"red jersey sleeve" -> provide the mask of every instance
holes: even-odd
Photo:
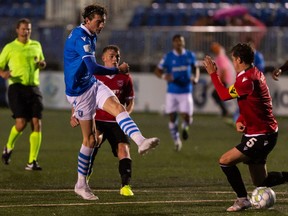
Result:
[[[220,81],[219,77],[216,72],[215,72],[211,74],[211,79],[219,96],[221,99],[222,100],[229,100],[233,98],[229,92],[230,92],[230,87],[229,89],[225,87],[221,81]]]

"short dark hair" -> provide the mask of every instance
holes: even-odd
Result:
[[[84,12],[83,10],[82,16],[84,19],[87,18],[90,20],[92,20],[95,14],[100,15],[98,16],[103,16],[104,14],[107,15],[107,11],[106,8],[103,7],[99,5],[95,4],[91,5],[90,5],[84,8]]]
[[[184,36],[180,34],[177,34],[173,36],[172,41],[174,41],[176,39],[184,38]]]
[[[112,50],[111,49],[115,51],[115,52],[119,52],[120,50],[120,48],[116,45],[109,45],[105,47],[104,47],[102,51],[102,53],[104,53],[108,50]]]
[[[232,48],[231,52],[234,57],[239,57],[241,61],[242,61],[246,64],[252,64],[254,61],[254,52],[250,44],[246,43],[238,43],[237,45]]]
[[[17,30],[20,26],[20,25],[24,23],[25,24],[31,24],[31,21],[27,18],[22,18],[18,20],[16,26]]]

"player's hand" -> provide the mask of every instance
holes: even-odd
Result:
[[[172,75],[172,74],[163,73],[161,77],[163,79],[169,82],[172,82],[174,79]]]
[[[191,80],[194,85],[198,83],[199,81],[199,79],[194,78],[196,77],[191,77]]]
[[[44,61],[39,61],[38,60],[37,65],[39,69],[44,69],[46,66],[46,62]]]
[[[282,70],[280,69],[275,69],[272,73],[272,78],[277,81],[278,81],[278,78],[282,72]]]
[[[217,68],[215,63],[210,56],[206,56],[203,61],[203,65],[205,68],[208,74],[211,74],[217,71]]]
[[[80,124],[78,119],[73,115],[72,115],[70,119],[70,124],[72,128],[73,126],[73,128],[78,126]]]
[[[129,72],[129,65],[125,62],[124,62],[117,68],[119,69],[119,73],[120,73],[124,74]]]
[[[7,79],[13,76],[11,76],[11,71],[1,71],[0,75],[3,79]]]
[[[236,122],[236,128],[237,132],[243,133],[245,131],[246,127],[242,122]]]

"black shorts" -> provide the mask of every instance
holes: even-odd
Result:
[[[121,129],[117,122],[110,122],[96,121],[96,127],[102,134],[103,132],[103,139],[101,143],[101,144],[107,139],[109,142],[113,153],[115,157],[117,157],[118,145],[120,143],[126,143],[130,145],[129,138]]]
[[[243,162],[246,164],[266,164],[267,157],[270,152],[272,151],[275,146],[277,142],[278,135],[278,131],[274,133],[270,133],[270,134],[256,136],[248,137],[243,135],[240,144],[236,146],[237,149],[245,155],[249,157],[248,161]]]
[[[25,86],[21,84],[16,83],[9,86],[8,91],[8,96],[9,106],[13,114],[12,118],[24,118],[28,120],[30,120],[34,117],[40,119],[42,118],[43,105],[42,100],[42,95],[38,87],[36,86]]]

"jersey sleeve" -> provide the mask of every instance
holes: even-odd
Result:
[[[9,50],[8,46],[5,46],[2,51],[0,55],[0,69],[5,70],[5,69],[7,66],[9,59],[8,61],[8,56]]]
[[[157,66],[159,69],[164,70],[166,67],[167,69],[166,61],[167,63],[166,58],[167,60],[167,55],[164,55],[160,61]]]
[[[75,44],[76,42],[75,47],[76,51],[81,57],[85,63],[88,69],[88,70],[91,74],[106,75],[114,74],[118,74],[119,72],[118,68],[107,68],[103,66],[98,64],[96,61],[96,57],[95,57],[93,49],[91,47],[91,41],[86,38],[85,40],[79,37],[79,38],[76,39]]]
[[[129,74],[128,76],[127,81],[126,91],[125,89],[126,94],[125,97],[126,99],[130,99],[134,98],[134,88],[132,78]]]
[[[235,94],[234,97],[231,95],[234,95],[230,93],[233,88],[234,90],[234,87],[226,88],[220,80],[219,77],[216,72],[215,72],[210,75],[215,88],[218,94],[222,101],[223,100],[229,100],[235,98]],[[237,95],[237,92],[236,93]]]

